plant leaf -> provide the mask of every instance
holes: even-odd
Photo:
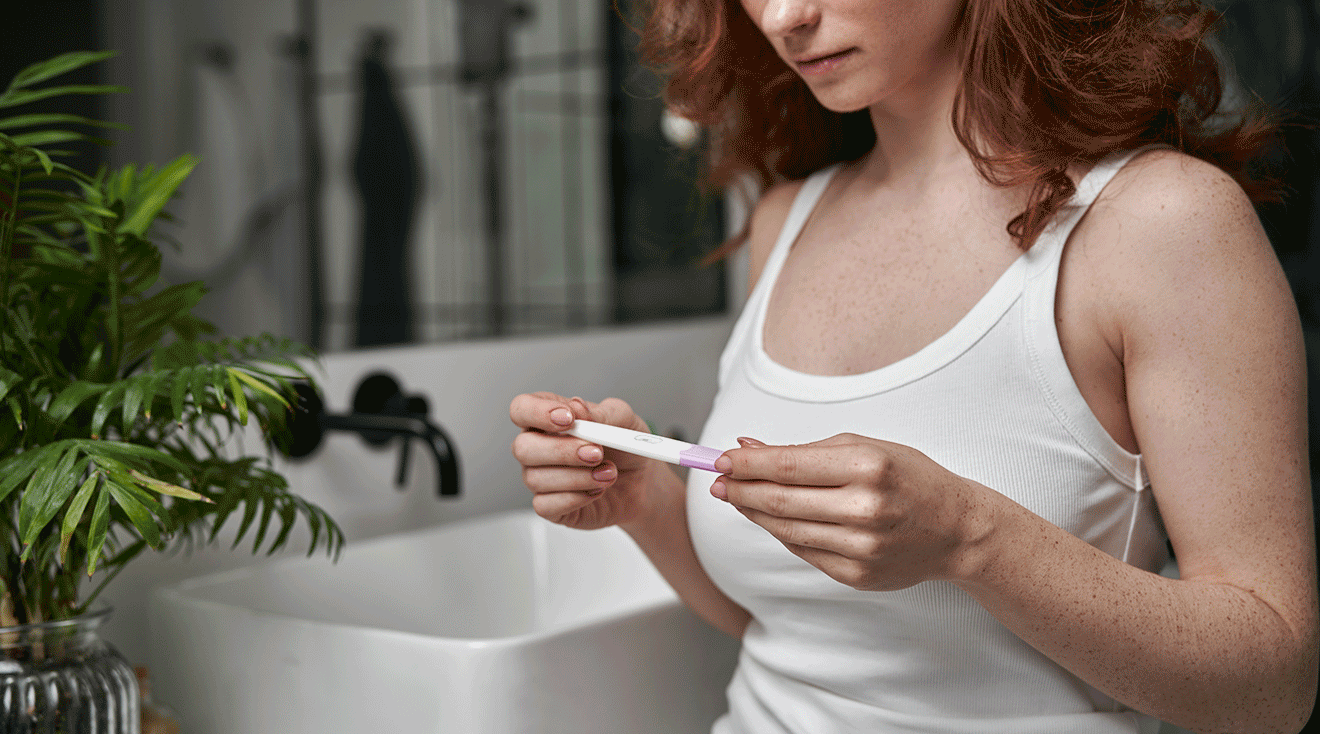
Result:
[[[0,120],[0,129],[10,129],[26,127],[73,124],[126,131],[131,127],[122,123],[98,120],[74,114],[58,113],[32,113],[34,114],[17,115]]]
[[[0,462],[0,500],[4,499],[19,485],[31,477],[38,464],[49,454],[58,452],[57,444],[48,444],[19,454],[10,456]]]
[[[111,386],[103,383],[95,383],[79,380],[70,384],[60,393],[47,411],[48,416],[58,425],[67,419],[87,398],[105,391]]]
[[[15,396],[10,396],[6,399],[6,403],[15,417],[15,421],[21,431],[25,428],[22,405]]]
[[[232,368],[227,368],[228,379],[235,406],[237,407],[240,424],[246,426],[248,421],[248,407],[246,397],[241,383],[235,373],[238,371]]]
[[[134,527],[148,544],[154,548],[160,546],[160,535],[156,520],[151,513],[128,489],[114,481],[107,480],[106,486],[116,502],[128,517]]]
[[[173,371],[171,390],[171,404],[175,421],[181,425],[183,421],[184,402],[188,387],[190,375],[188,370],[192,369],[185,367]]]
[[[17,89],[36,84],[85,66],[107,60],[117,55],[115,51],[75,51],[66,53],[29,65],[15,75],[10,84],[8,89]]]
[[[290,404],[284,396],[269,386],[264,382],[241,370],[232,367],[230,371],[241,380],[256,390],[263,392],[271,396],[279,402],[284,408],[291,408]]]
[[[0,399],[3,399],[13,387],[23,380],[21,375],[6,368],[0,366]]]
[[[89,95],[122,93],[130,91],[127,87],[103,85],[71,85],[56,87],[48,87],[36,90],[26,89],[12,89],[0,96],[0,108],[7,108],[21,105],[53,97],[76,94]]]
[[[125,385],[122,415],[122,436],[129,436],[136,423],[137,416],[146,395],[147,381],[139,375],[126,381]]]
[[[231,548],[236,548],[248,531],[256,516],[260,503],[260,498],[257,492],[249,488],[243,498],[244,512],[237,532]],[[213,530],[213,537],[215,532],[218,532],[219,527],[217,524]]]
[[[67,566],[69,545],[74,533],[82,518],[87,504],[98,484],[101,476],[98,472],[93,472],[82,485],[71,501],[65,513],[62,527],[59,557],[62,565]]]
[[[262,503],[261,516],[256,525],[256,535],[253,541],[252,549],[254,553],[258,551],[263,542],[268,531],[275,508],[275,503],[270,501]]]
[[[74,490],[77,478],[73,471],[73,465],[80,452],[74,448],[70,448],[60,455],[54,454],[39,466],[21,500],[19,514],[19,534],[25,547],[23,555],[27,556],[38,536],[45,527],[57,514]],[[58,461],[52,468],[50,459],[59,456]]]
[[[37,146],[48,146],[54,144],[94,139],[86,134],[65,130],[53,129],[33,131],[12,136],[12,142],[17,145],[32,148],[34,153],[40,155],[37,150]],[[49,158],[42,164],[48,174],[53,171],[53,163],[49,166],[44,164],[50,163]]]
[[[74,443],[95,458],[99,456],[128,461],[158,462],[186,475],[188,470],[184,463],[167,453],[156,448],[125,442],[100,439],[72,439]]]
[[[118,382],[111,385],[102,395],[95,409],[90,426],[90,432],[93,437],[103,436],[103,429],[110,414],[122,398],[128,383]]]
[[[43,168],[48,175],[54,172],[54,164],[47,152],[35,147],[33,151],[39,160]]]
[[[94,573],[106,538],[109,520],[109,505],[110,493],[103,488],[97,495],[97,501],[92,516],[88,539],[87,565],[89,577]]]
[[[186,154],[176,159],[149,178],[144,185],[134,210],[128,213],[120,225],[121,230],[142,237],[180,185],[198,163],[198,159],[190,154]]]
[[[146,475],[136,470],[131,470],[127,473],[142,487],[164,494],[185,499],[204,502],[213,504],[213,500],[186,488]]]

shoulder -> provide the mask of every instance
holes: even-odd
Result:
[[[1247,195],[1231,176],[1212,164],[1175,151],[1155,150],[1136,157],[1115,175],[1074,232],[1065,255],[1065,268],[1072,271],[1073,282],[1090,292],[1096,315],[1108,320],[1109,334],[1128,343],[1140,332],[1168,334],[1181,321],[1230,315],[1246,302],[1287,311],[1292,308],[1291,292],[1269,241]]]
[[[1247,195],[1231,176],[1212,164],[1175,151],[1155,150],[1138,156],[1117,173],[1092,206],[1072,237],[1069,247],[1076,251],[1098,275],[1120,276],[1143,291],[1150,287],[1170,287],[1199,275],[1213,279],[1242,269],[1273,270],[1278,266],[1273,250]]]
[[[1244,191],[1230,175],[1215,165],[1181,152],[1164,149],[1155,149],[1136,156],[1118,172],[1100,199],[1120,206],[1131,213],[1153,217],[1174,217],[1194,215],[1197,220],[1206,213],[1206,207],[1228,214],[1255,216],[1252,206]]]
[[[751,214],[748,226],[749,269],[749,282],[752,287],[756,284],[791,210],[792,205],[806,179],[776,183],[759,197]]]

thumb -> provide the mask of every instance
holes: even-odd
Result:
[[[579,417],[605,424],[643,432],[650,432],[649,426],[635,412],[628,403],[617,398],[607,398],[598,404],[594,404],[574,398],[585,411],[584,415],[575,413],[575,417]]]

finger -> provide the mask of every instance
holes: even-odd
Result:
[[[730,460],[730,468],[725,473],[737,479],[762,480],[784,485],[824,487],[839,487],[858,480],[872,477],[883,471],[883,458],[876,447],[851,444],[822,444],[789,446],[745,446],[727,451],[724,455]]]
[[[645,422],[636,413],[628,403],[617,398],[608,398],[597,404],[586,403],[588,410],[587,414],[577,416],[593,421],[644,432],[650,432]]]
[[[756,510],[776,517],[839,524],[850,517],[839,505],[841,498],[838,488],[788,486],[770,482],[740,480],[721,475],[712,486],[712,494],[725,500],[739,509]]]
[[[795,546],[816,549],[838,555],[846,555],[850,550],[849,529],[834,524],[779,517],[751,509],[739,508],[740,512],[751,521],[764,529],[790,549]]]
[[[533,497],[533,509],[540,516],[552,520],[562,517],[596,501],[601,495],[601,491],[595,491],[594,495],[582,492],[567,492],[538,494]]]
[[[874,583],[874,573],[863,564],[842,555],[826,550],[805,546],[784,544],[788,550],[839,583],[860,590],[880,590],[885,588]]]
[[[561,431],[570,426],[574,417],[571,400],[550,392],[539,392],[519,395],[512,400],[510,406],[510,417],[514,424],[522,428],[553,432]]]
[[[563,492],[583,492],[605,488],[612,484],[618,477],[618,469],[611,463],[607,462],[595,468],[574,468],[558,466],[536,467],[523,467],[523,480],[527,487],[535,494]]]
[[[525,466],[548,466],[593,467],[599,465],[604,459],[604,452],[600,446],[577,438],[534,431],[524,431],[515,437],[511,448],[514,458]]]

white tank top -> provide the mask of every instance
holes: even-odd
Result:
[[[1076,194],[1029,251],[1019,257],[959,323],[919,352],[873,372],[844,376],[814,376],[787,368],[768,357],[762,341],[766,304],[789,250],[838,166],[822,170],[806,180],[720,361],[718,392],[700,443],[730,449],[744,434],[772,444],[805,443],[847,431],[912,446],[948,469],[999,491],[1042,517],[1119,559],[1157,573],[1166,561],[1166,536],[1142,474],[1140,457],[1120,448],[1090,411],[1067,367],[1056,331],[1054,304],[1061,254],[1068,235],[1102,189],[1135,151],[1103,160],[1080,182]],[[692,539],[701,564],[721,590],[752,614],[728,697],[731,710],[713,728],[717,734],[831,733],[1038,734],[1138,732],[1159,724],[1116,703],[1028,646],[958,588],[948,582],[924,582],[899,592],[864,592],[840,584],[786,550],[777,540],[708,492],[713,474],[691,471],[686,503]]]

